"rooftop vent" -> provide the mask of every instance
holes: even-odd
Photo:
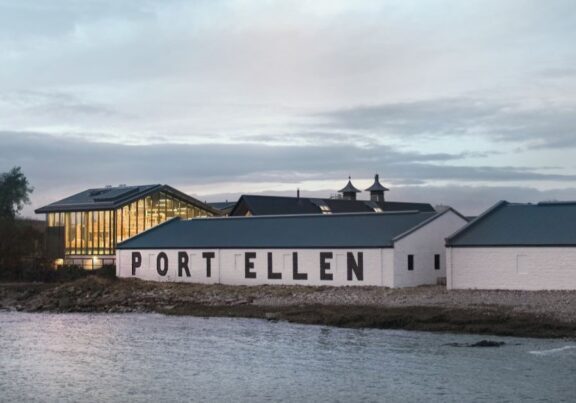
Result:
[[[97,196],[108,191],[107,189],[95,189],[90,191],[89,190],[89,195],[92,196]]]
[[[383,212],[383,210],[376,202],[372,201],[364,201],[365,204],[369,207],[375,212]]]
[[[331,214],[332,212],[330,208],[326,202],[324,200],[320,199],[310,199],[310,202],[318,206],[323,214]]]

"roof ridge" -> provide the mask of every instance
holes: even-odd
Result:
[[[550,206],[557,205],[576,205],[576,200],[569,200],[565,201],[543,201],[539,202],[534,206],[545,206],[552,205]]]
[[[484,218],[492,214],[501,208],[506,207],[511,205],[513,203],[503,200],[501,200],[485,211],[479,215],[467,224],[451,235],[445,239],[446,245],[449,246],[449,243],[453,242],[462,235]]]
[[[262,215],[252,216],[239,216],[217,217],[223,219],[259,219],[257,220],[275,218],[312,218],[317,217],[330,218],[346,216],[381,216],[404,215],[428,214],[437,213],[435,212],[431,212],[415,210],[405,210],[403,211],[395,211],[373,212],[368,211],[362,212],[356,212],[334,213],[327,214],[317,213],[289,214]]]

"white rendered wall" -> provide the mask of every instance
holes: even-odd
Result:
[[[159,281],[204,283],[218,283],[234,285],[280,284],[321,285],[339,286],[362,285],[392,286],[393,256],[393,249],[302,249],[298,250],[284,249],[259,249],[245,250],[231,249],[209,250],[121,250],[117,250],[117,276],[127,278],[139,278],[144,280]],[[352,253],[357,264],[359,253],[363,255],[363,280],[358,280],[353,272],[351,281],[348,278],[348,253]],[[189,278],[183,269],[181,277],[178,272],[178,252],[184,252],[188,255]],[[157,268],[157,257],[163,251],[168,259],[168,272],[163,276],[159,274]],[[332,276],[332,280],[321,279],[321,253],[332,253],[332,257],[324,260],[330,266],[325,272]],[[293,251],[298,255],[298,273],[306,274],[308,279],[294,279],[293,264]],[[246,253],[255,253],[256,257],[249,259],[253,267],[249,271],[255,274],[256,278],[246,278]],[[282,279],[268,279],[268,253],[272,253],[272,263],[273,273],[281,273]],[[213,252],[215,257],[211,261],[211,276],[207,278],[206,260],[202,257],[204,252]],[[132,275],[132,252],[139,252],[142,256],[140,267],[135,268],[135,275]]]
[[[448,260],[448,273],[447,284],[449,289],[505,289],[528,290],[576,290],[576,247],[526,247],[522,248],[514,247],[486,248],[454,248],[447,248]]]
[[[445,239],[468,223],[467,221],[452,211],[447,211],[446,213],[418,229],[407,236],[394,243],[394,272],[393,287],[408,287],[431,284],[437,284],[438,278],[446,277],[446,256]],[[414,270],[408,271],[408,255],[414,255]],[[440,269],[435,271],[434,260],[436,254],[440,255]]]

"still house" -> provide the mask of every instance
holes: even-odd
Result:
[[[520,204],[501,201],[447,239],[447,286],[451,289],[504,289],[527,290],[576,290],[576,202],[546,202],[535,204]]]
[[[420,203],[385,201],[384,192],[389,190],[379,183],[379,176],[375,175],[374,184],[367,189],[370,193],[370,200],[357,200],[357,193],[362,192],[353,186],[350,179],[345,187],[339,191],[341,198],[319,198],[295,197],[248,195],[243,195],[230,212],[230,216],[250,216],[273,215],[352,213],[384,212],[389,211],[408,211],[435,212],[434,208],[429,203]]]
[[[375,213],[321,214],[223,218],[188,220],[175,218],[117,245],[117,275],[121,277],[160,281],[212,283],[240,285],[275,284],[327,285],[339,286],[356,285],[371,285],[393,287],[404,287],[443,282],[445,278],[444,239],[467,223],[466,219],[450,208],[441,213],[412,211],[387,213]]]
[[[57,265],[68,264],[76,264],[88,269],[97,268],[105,264],[113,264],[115,259],[116,244],[174,217],[189,218],[216,216],[221,215],[220,211],[167,185],[156,185],[106,187],[89,189],[35,210],[36,214],[46,214],[46,245],[49,256]]]

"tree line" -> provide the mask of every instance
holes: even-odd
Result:
[[[33,189],[20,167],[15,167],[6,172],[0,174],[0,280],[22,280],[26,278],[28,272],[37,270],[39,266],[48,265],[43,257],[44,234],[38,227],[33,225],[33,221],[20,218],[19,215],[25,205],[30,203],[30,197]]]

